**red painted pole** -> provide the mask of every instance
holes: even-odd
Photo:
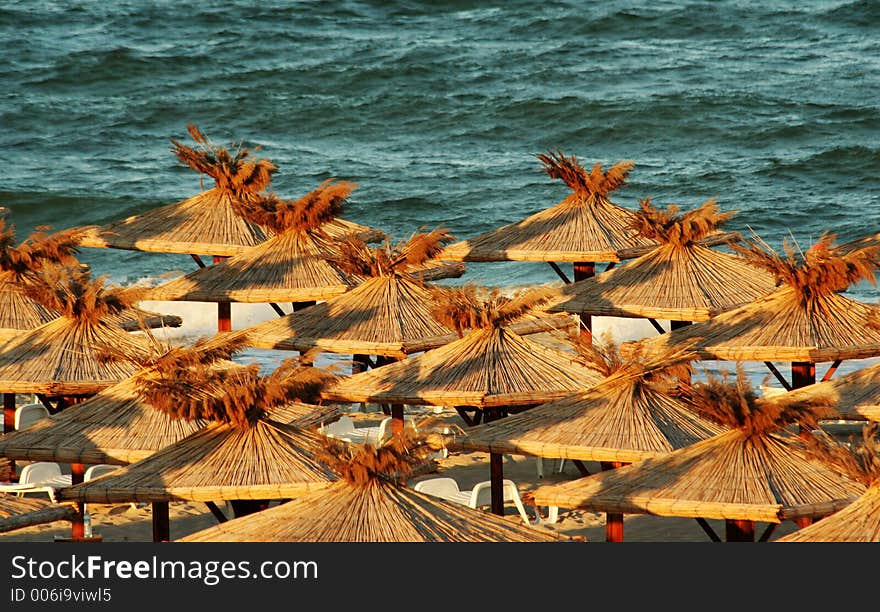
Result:
[[[755,534],[755,526],[753,521],[743,520],[725,520],[726,530],[726,542],[753,542]]]
[[[606,542],[623,542],[624,534],[624,515],[621,513],[606,513]],[[602,471],[619,468],[627,464],[622,462],[600,462],[600,467]]]
[[[573,276],[575,282],[595,276],[595,262],[575,262],[573,265]],[[592,341],[592,318],[590,315],[581,313],[580,318],[581,323],[580,332],[585,340]]]
[[[792,362],[791,367],[791,371],[792,389],[796,389],[816,383],[816,372],[814,363],[806,362]],[[812,431],[807,428],[801,428],[800,436],[808,439],[812,437]]]
[[[231,302],[225,301],[221,301],[217,303],[218,309],[218,332],[227,332],[232,330],[231,317]],[[213,263],[216,264],[226,259],[224,256],[213,256]]]
[[[85,534],[84,515],[86,510],[85,503],[81,502],[77,504],[78,508],[78,513],[75,519],[71,523],[71,536],[74,541],[85,539]],[[71,486],[84,482],[85,465],[81,463],[71,463]]]

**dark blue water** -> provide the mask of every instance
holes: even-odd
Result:
[[[561,201],[570,190],[547,176],[534,154],[557,148],[587,164],[634,160],[628,183],[611,196],[616,203],[636,209],[641,198],[689,209],[715,196],[721,209],[739,211],[726,228],[757,233],[776,248],[786,236],[806,246],[826,229],[846,240],[879,231],[880,195],[880,4],[871,1],[663,2],[447,2],[115,1],[0,2],[0,204],[9,208],[20,237],[42,223],[57,228],[110,221],[192,196],[200,190],[199,176],[171,154],[169,137],[191,144],[185,126],[192,121],[218,145],[243,144],[279,165],[271,189],[286,198],[298,198],[330,176],[359,183],[344,216],[402,238],[422,227],[444,226],[463,239],[514,221]],[[80,258],[121,284],[195,266],[189,256],[85,249]],[[545,263],[470,264],[465,280],[508,285],[559,280]]]

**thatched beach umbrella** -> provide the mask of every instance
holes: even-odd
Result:
[[[75,505],[66,503],[62,504],[56,503],[44,498],[30,498],[4,494],[0,498],[0,534],[19,529],[59,521],[72,521],[78,516],[78,511]]]
[[[107,321],[107,316],[124,311],[137,297],[138,293],[118,288],[105,288],[103,278],[92,279],[88,271],[65,268],[53,268],[40,271],[40,281],[27,284],[27,294],[48,309],[61,314],[55,319],[8,341],[0,347],[0,391],[7,393],[34,393],[43,398],[44,404],[56,398],[59,404],[49,410],[63,409],[70,397],[85,398],[130,376],[135,368],[129,363],[102,359],[103,352],[110,346],[133,356],[148,355],[153,342],[146,336],[127,333],[118,325]]]
[[[610,342],[593,348],[594,355],[590,360],[606,377],[591,387],[514,415],[470,428],[454,441],[453,446],[461,449],[503,454],[530,455],[543,458],[569,459],[576,462],[583,473],[588,474],[581,462],[593,461],[609,465],[629,463],[671,452],[721,433],[725,427],[696,413],[686,389],[691,373],[690,360],[693,356],[686,351],[674,350],[663,356],[647,359],[633,354],[623,359]]]
[[[129,361],[139,368],[132,376],[99,392],[71,409],[60,412],[36,423],[29,429],[0,438],[0,456],[20,460],[72,463],[124,465],[138,461],[200,429],[206,422],[196,419],[179,419],[168,413],[155,409],[138,391],[138,380],[171,361],[179,363],[181,368],[193,365],[220,367],[238,367],[229,360],[234,353],[245,346],[241,334],[232,332],[198,340],[189,346],[171,347],[157,344],[152,354],[133,358],[123,355],[115,355],[121,361]]]
[[[721,540],[706,522],[707,518],[725,520],[727,541],[753,541],[756,521],[770,524],[760,539],[766,540],[781,521],[791,520],[802,526],[846,506],[865,490],[864,486],[812,457],[803,438],[791,429],[792,425],[814,427],[817,419],[834,413],[827,405],[814,404],[779,406],[768,399],[756,398],[741,367],[734,385],[710,376],[708,382],[694,384],[695,404],[708,416],[727,426],[728,431],[666,454],[561,484],[543,486],[534,491],[534,503],[620,514],[646,514],[697,519],[712,540]],[[608,534],[609,541],[622,541],[622,523],[619,530]]]
[[[817,447],[819,458],[835,465],[853,478],[863,483],[867,488],[864,493],[847,506],[816,522],[790,534],[778,538],[776,542],[880,542],[880,447],[877,436],[877,424],[875,423],[864,430],[862,440],[852,445],[832,442]]]
[[[453,406],[468,425],[505,416],[570,394],[599,382],[601,374],[572,349],[569,353],[561,348],[551,348],[512,331],[508,324],[548,299],[551,293],[544,289],[531,289],[509,297],[495,290],[484,300],[477,297],[474,286],[459,288],[435,288],[435,315],[463,336],[459,339],[418,355],[343,379],[322,392],[326,400]],[[501,477],[501,456],[491,455],[490,461],[492,472],[492,512],[502,513]]]
[[[332,376],[314,367],[301,367],[289,359],[267,376],[260,376],[258,364],[222,369],[199,366],[183,356],[137,378],[139,393],[156,408],[175,418],[205,420],[209,424],[179,441],[158,451],[147,458],[91,481],[60,490],[58,498],[97,503],[148,502],[153,504],[154,540],[168,540],[168,504],[172,501],[204,501],[231,500],[238,513],[252,510],[250,502],[292,498],[336,480],[336,475],[314,457],[322,448],[323,435],[276,420],[270,410],[275,407],[314,398]]]
[[[76,247],[80,234],[75,229],[48,234],[45,228],[39,228],[19,244],[15,244],[15,228],[0,218],[0,340],[6,340],[20,335],[22,331],[36,328],[56,318],[58,314],[50,310],[26,294],[25,285],[30,282],[39,282],[38,273],[44,266],[76,264]],[[15,393],[4,393],[4,434],[14,430]]]
[[[880,363],[858,369],[830,380],[822,381],[807,385],[776,396],[776,401],[780,403],[809,401],[813,398],[819,397],[826,398],[832,402],[842,418],[857,421],[861,420],[880,421]]]
[[[237,204],[267,189],[277,168],[269,159],[253,159],[250,150],[235,143],[229,148],[214,145],[193,123],[186,127],[197,147],[191,147],[172,139],[172,151],[180,161],[200,174],[210,176],[215,182],[213,187],[181,202],[159,207],[137,215],[102,226],[83,227],[85,234],[80,243],[82,247],[115,248],[140,251],[229,257],[237,254],[264,241],[273,234],[271,230],[242,216]],[[352,222],[336,219],[325,229],[333,236],[343,236],[355,231],[366,240],[381,239],[382,233]]]
[[[703,321],[722,312],[745,305],[777,288],[774,276],[740,256],[709,248],[699,242],[731,217],[733,212],[720,212],[713,198],[691,211],[680,213],[677,206],[671,204],[666,211],[656,209],[647,198],[640,202],[640,210],[633,216],[630,227],[640,236],[656,241],[660,245],[648,253],[596,276],[567,285],[561,290],[566,299],[547,310],[554,312],[584,313],[592,316],[639,317],[649,318],[660,333],[665,332],[654,319],[670,319],[673,329],[693,321]]]
[[[425,461],[426,456],[418,453],[420,447],[408,438],[399,435],[378,449],[368,445],[345,447],[337,441],[328,440],[328,450],[323,457],[341,476],[340,480],[322,490],[309,493],[286,503],[188,535],[177,541],[196,542],[220,541],[235,542],[259,541],[287,542],[535,542],[572,540],[560,534],[533,529],[475,509],[412,490],[403,484],[417,462]]]
[[[344,202],[356,185],[348,182],[326,181],[298,201],[282,200],[273,195],[253,199],[247,206],[243,204],[239,208],[247,218],[273,228],[276,232],[273,237],[245,251],[208,267],[197,270],[149,290],[146,294],[147,299],[222,302],[271,303],[285,301],[302,303],[324,299],[346,292],[361,280],[350,278],[325,258],[326,253],[333,252],[333,240],[321,228],[341,211]],[[231,320],[220,320],[219,331],[231,330]]]
[[[339,243],[339,254],[331,260],[346,274],[352,277],[366,279],[350,291],[330,298],[323,302],[247,329],[247,341],[249,346],[305,352],[314,349],[328,352],[374,355],[399,359],[446,343],[455,338],[454,330],[436,320],[431,311],[433,298],[429,288],[407,273],[411,270],[436,257],[443,244],[452,238],[446,230],[440,229],[427,233],[416,233],[409,240],[393,246],[387,243],[383,247],[371,248],[356,238]]]
[[[639,342],[650,352],[679,344],[695,342],[694,349],[702,359],[764,361],[787,390],[815,383],[815,363],[833,361],[824,378],[829,379],[842,360],[865,358],[880,355],[880,327],[874,322],[879,312],[876,306],[859,302],[840,293],[858,280],[875,281],[878,247],[856,250],[840,255],[832,247],[834,235],[826,233],[812,246],[801,254],[785,242],[785,256],[779,255],[758,241],[751,241],[745,246],[731,245],[754,264],[774,273],[780,286],[777,290],[748,304],[723,313],[704,321]],[[773,365],[773,361],[791,361],[792,382],[786,381]]]
[[[541,288],[524,291],[507,297],[494,289],[485,300],[478,297],[472,285],[456,288],[434,288],[435,299],[434,316],[456,330],[461,337],[450,343],[404,360],[344,378],[324,391],[321,396],[329,400],[359,402],[396,402],[419,405],[456,406],[465,421],[475,425],[482,418],[484,410],[491,417],[563,397],[574,391],[593,385],[601,379],[601,375],[572,350],[568,352],[543,345],[511,331],[509,326],[526,312],[548,299],[551,293]],[[475,413],[475,421],[469,418],[467,413]]]

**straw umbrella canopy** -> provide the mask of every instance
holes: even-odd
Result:
[[[861,368],[830,380],[822,381],[795,389],[777,396],[777,401],[781,403],[809,401],[816,397],[826,398],[834,403],[836,409],[844,419],[859,420],[880,421],[880,363]]]
[[[873,424],[864,430],[861,442],[853,445],[832,442],[817,447],[819,457],[837,466],[853,478],[863,483],[867,488],[864,493],[844,508],[816,522],[790,534],[778,538],[776,542],[880,542],[880,448],[877,437],[877,423]]]
[[[271,234],[271,230],[243,217],[237,204],[265,190],[278,167],[267,159],[253,159],[250,150],[235,143],[229,148],[214,145],[193,123],[186,126],[197,147],[190,147],[171,138],[172,151],[180,161],[200,174],[214,178],[214,187],[185,200],[102,226],[84,226],[85,234],[80,242],[81,246],[97,248],[113,248],[151,252],[212,255],[222,257],[235,255],[266,240]],[[351,232],[361,233],[365,239],[381,239],[382,233],[348,221],[334,220],[326,230],[332,235],[345,235]]]
[[[323,257],[331,248],[332,240],[320,227],[340,213],[343,204],[355,187],[354,183],[328,180],[299,200],[282,200],[273,195],[253,199],[250,206],[240,208],[247,218],[273,228],[276,232],[273,237],[246,251],[209,267],[197,270],[153,289],[146,293],[149,300],[229,301],[257,303],[282,301],[301,302],[328,298],[346,291],[357,283]]]
[[[207,426],[141,460],[100,478],[60,490],[59,499],[104,503],[129,502],[148,502],[153,504],[154,540],[168,540],[168,503],[172,501],[204,501],[229,500],[238,505],[237,512],[252,511],[254,502],[259,504],[272,499],[287,499],[324,486],[336,479],[336,475],[316,459],[324,437],[314,432],[276,420],[271,411],[278,406],[317,398],[321,388],[335,377],[317,368],[299,366],[295,360],[287,360],[266,377],[259,374],[259,364],[220,369],[197,364],[184,354],[137,378],[138,391],[150,404],[174,418],[207,421]]]
[[[640,202],[640,209],[632,218],[630,227],[640,236],[656,241],[660,245],[648,253],[596,276],[563,287],[562,292],[566,299],[548,310],[558,312],[583,313],[596,316],[637,317],[650,318],[659,332],[664,333],[654,319],[670,319],[674,327],[683,322],[704,321],[722,312],[745,305],[762,296],[770,293],[777,287],[772,273],[752,264],[741,256],[712,249],[699,242],[716,230],[736,212],[719,212],[714,198],[683,214],[676,205],[670,205],[666,211],[655,208],[648,197]]]
[[[56,410],[65,406],[64,398],[89,396],[130,376],[135,368],[129,363],[102,359],[103,352],[110,346],[133,356],[148,355],[153,343],[147,336],[127,333],[119,325],[107,321],[108,315],[117,314],[129,307],[139,297],[136,290],[104,287],[105,276],[93,279],[87,270],[67,268],[48,268],[40,271],[39,280],[26,285],[27,295],[48,309],[60,313],[55,319],[8,341],[0,347],[0,391],[7,393],[33,393],[43,396],[45,401],[54,398],[62,398]]]
[[[807,442],[791,429],[792,424],[814,428],[818,419],[834,413],[827,404],[809,404],[782,406],[756,396],[740,366],[736,382],[732,383],[710,376],[707,382],[694,384],[695,403],[704,414],[728,426],[728,431],[669,453],[558,485],[541,486],[534,491],[534,503],[620,514],[641,514],[695,518],[713,540],[720,540],[705,520],[725,520],[727,541],[753,541],[756,521],[770,524],[760,539],[766,541],[780,522],[790,520],[802,525],[843,508],[864,492],[864,486],[815,458],[807,451]],[[608,541],[622,541],[623,521],[607,532]]]
[[[49,461],[70,463],[123,465],[139,461],[198,430],[206,424],[201,420],[180,419],[156,409],[142,397],[137,388],[137,380],[172,360],[190,359],[193,363],[221,368],[239,367],[229,360],[232,354],[245,346],[241,334],[232,332],[198,340],[190,346],[158,347],[155,355],[150,355],[146,362],[137,362],[140,368],[133,376],[102,391],[72,408],[40,421],[27,430],[15,432],[0,439],[0,455],[14,460]],[[275,420],[307,428],[314,428],[339,416],[342,406],[324,406],[296,402],[272,408],[272,416]]]
[[[474,285],[455,288],[434,287],[435,301],[434,316],[457,331],[461,338],[445,345],[397,362],[344,378],[321,394],[327,400],[358,402],[382,402],[421,405],[455,405],[467,423],[467,411],[476,411],[476,423],[487,410],[492,416],[522,409],[563,397],[579,389],[593,385],[601,379],[601,374],[572,351],[551,348],[512,331],[508,325],[549,298],[552,292],[543,288],[528,289],[508,297],[493,289],[485,300],[478,297]]]
[[[684,342],[696,342],[695,348],[701,359],[764,361],[786,389],[796,388],[815,382],[815,363],[834,361],[826,374],[829,379],[842,360],[864,358],[880,355],[880,327],[875,323],[879,308],[844,296],[840,293],[852,284],[864,279],[874,283],[879,247],[867,247],[841,255],[833,249],[834,234],[826,233],[802,254],[786,241],[784,257],[757,240],[731,247],[758,266],[770,271],[776,276],[780,288],[746,305],[730,310],[704,321],[641,341],[649,352]],[[772,361],[792,361],[792,383],[787,382],[773,366]]]
[[[420,451],[430,447],[397,434],[391,441],[377,449],[369,445],[345,446],[337,441],[328,440],[324,459],[342,477],[326,488],[241,519],[235,519],[184,537],[177,541],[196,542],[222,541],[321,542],[526,542],[571,541],[568,537],[548,531],[541,531],[474,509],[415,491],[403,484],[415,466],[426,460],[426,454]]]
[[[4,494],[0,496],[0,533],[58,521],[71,521],[75,519],[78,513],[76,507],[72,504],[60,504],[52,502],[46,499],[30,498]]]
[[[624,249],[649,248],[657,245],[650,240],[637,235],[629,228],[633,212],[614,204],[609,200],[609,194],[623,185],[634,164],[631,160],[613,164],[606,172],[598,162],[588,172],[574,155],[567,157],[560,151],[536,155],[551,178],[560,179],[572,190],[571,194],[559,203],[517,222],[451,245],[444,250],[443,259],[470,261],[518,261],[575,262],[620,261],[619,252]]]
[[[316,349],[327,352],[372,355],[401,359],[414,352],[419,352],[445,344],[455,338],[455,331],[434,318],[431,307],[433,297],[428,287],[407,273],[433,259],[452,237],[444,228],[429,232],[413,234],[407,241],[371,248],[359,239],[351,238],[339,243],[339,255],[331,259],[345,274],[365,280],[351,290],[323,302],[247,329],[247,341],[250,346],[304,352]]]
[[[579,350],[593,353],[590,360],[605,378],[590,388],[576,392],[562,399],[543,404],[518,414],[470,428],[452,445],[463,450],[503,454],[531,455],[536,457],[569,459],[575,461],[584,473],[588,473],[581,462],[592,461],[608,464],[630,463],[664,454],[724,432],[723,426],[700,415],[693,406],[687,391],[692,369],[690,361],[694,356],[685,350],[675,349],[662,356],[648,357],[633,355],[623,358],[611,341],[596,346],[579,343]]]

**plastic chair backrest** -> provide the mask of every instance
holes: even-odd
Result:
[[[42,403],[32,403],[20,406],[16,409],[14,417],[14,424],[15,430],[21,430],[26,429],[41,419],[51,416],[48,410]]]
[[[331,423],[325,424],[321,430],[323,434],[328,435],[340,436],[354,431],[355,427],[354,421],[348,415],[341,415],[338,420]]]
[[[59,464],[54,462],[35,462],[25,466],[22,470],[19,480],[20,484],[37,484],[61,476],[62,472]]]
[[[377,437],[378,441],[383,442],[391,437],[392,433],[392,417],[385,417],[380,423],[378,427],[378,433]],[[404,416],[404,426],[417,432],[417,427],[414,418],[411,416]]]
[[[99,464],[90,466],[85,472],[83,479],[86,481],[92,480],[119,469],[120,466],[108,464]]]
[[[456,480],[449,477],[438,477],[420,481],[414,485],[413,490],[443,498],[448,498],[459,493],[460,489]]]
[[[469,505],[474,508],[491,505],[491,481],[488,480],[477,483],[471,491],[471,500]],[[511,502],[517,500],[518,496],[518,491],[514,482],[509,479],[503,479],[502,486],[503,498],[504,502]]]

